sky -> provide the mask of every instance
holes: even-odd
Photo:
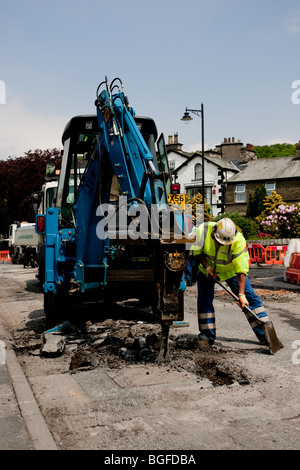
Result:
[[[163,133],[166,139],[176,133],[186,152],[201,149],[201,116],[192,114],[193,119],[187,127],[181,120],[185,109],[200,109],[203,102],[204,137],[205,149],[211,148],[230,137],[255,145],[267,145],[286,142],[295,143],[300,140],[300,71],[299,67],[300,23],[300,0],[167,0],[116,0],[112,2],[96,0],[0,0],[0,159],[23,156],[28,150],[61,148],[61,137],[64,127],[72,116],[95,113],[96,86],[107,77],[110,83],[116,76],[122,80],[130,104],[138,115],[149,116],[155,120],[159,133]]]

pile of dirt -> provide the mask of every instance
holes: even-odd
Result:
[[[120,369],[127,365],[140,364],[156,365],[160,346],[160,340],[161,328],[159,324],[151,324],[140,321],[107,319],[102,322],[94,322],[88,321],[80,327],[69,324],[55,333],[59,339],[63,338],[65,345],[64,350],[58,349],[57,354],[52,356],[51,371],[55,365],[58,371],[63,364],[68,367],[65,371],[71,374],[100,367],[112,370]],[[207,378],[213,386],[230,385],[236,382],[242,386],[251,383],[244,369],[243,357],[245,353],[240,351],[228,350],[214,345],[203,349],[199,349],[197,335],[173,333],[171,328],[169,339],[169,347],[170,361],[167,366],[180,372],[188,372],[196,375],[200,379]],[[23,355],[27,354],[38,360],[45,360],[45,356],[41,353],[48,334],[24,333],[14,340],[14,348],[16,352]]]

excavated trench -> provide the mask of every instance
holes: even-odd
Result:
[[[106,314],[103,320],[99,322],[99,305],[78,305],[72,313],[66,327],[53,335],[59,345],[54,351],[46,352],[43,348],[48,336],[45,332],[45,323],[42,311],[32,312],[31,319],[26,328],[12,332],[14,350],[18,355],[23,356],[23,362],[33,370],[38,370],[41,366],[46,374],[55,372],[74,374],[79,371],[100,367],[109,370],[118,370],[127,365],[156,365],[160,346],[160,339],[161,327],[151,315],[141,308],[137,308],[138,304],[134,301],[127,303],[125,307],[115,304]],[[213,386],[230,385],[236,383],[240,385],[248,385],[258,379],[245,369],[245,355],[249,353],[244,349],[225,348],[214,345],[204,349],[197,349],[197,334],[183,334],[184,328],[178,329],[170,327],[169,345],[170,361],[168,365],[169,369],[195,374],[199,379],[207,378]],[[267,298],[273,298],[280,303],[285,301],[290,294],[282,291],[261,290],[260,295]],[[215,296],[230,302],[226,293],[222,291],[218,291]]]
[[[143,365],[152,366],[156,365],[160,346],[160,339],[161,327],[150,314],[142,309],[138,309],[136,301],[127,303],[126,308],[116,305],[105,315],[103,320],[99,322],[99,306],[90,306],[82,305],[77,307],[70,317],[66,327],[53,335],[60,344],[56,350],[46,353],[43,349],[48,334],[45,334],[45,322],[42,310],[33,312],[26,328],[12,331],[14,349],[19,356],[23,356],[22,360],[26,367],[30,367],[31,372],[42,367],[44,374],[57,373],[63,373],[74,374],[79,371],[100,367],[109,370],[117,370],[123,368],[127,365]],[[197,334],[183,334],[184,328],[178,329],[170,327],[169,345],[170,361],[168,365],[169,369],[195,374],[199,379],[207,378],[213,386],[230,385],[236,383],[240,385],[248,385],[259,379],[245,369],[245,356],[249,352],[244,349],[224,348],[217,345],[210,346],[206,349],[197,349]],[[285,302],[291,294],[281,291],[261,290],[260,296],[273,299],[279,302]],[[230,302],[226,293],[219,291],[215,296]]]
[[[73,374],[79,371],[93,369],[99,367],[109,370],[116,370],[128,365],[144,365],[151,366],[156,364],[160,346],[160,325],[143,321],[108,318],[102,322],[95,322],[87,321],[82,325],[67,322],[60,331],[51,333],[42,333],[43,324],[35,327],[36,333],[30,332],[14,333],[14,341],[13,346],[17,355],[30,356],[31,361],[35,360],[37,369],[38,363],[42,361],[44,367],[47,360],[51,361],[49,372],[56,368],[62,373],[68,373]],[[204,349],[197,349],[197,335],[183,334],[174,334],[171,326],[169,341],[170,362],[167,364],[170,370],[195,374],[200,379],[206,378],[215,386],[230,385],[234,383],[241,385],[248,385],[250,381],[244,368],[243,359],[246,351],[237,351],[211,346]],[[49,351],[44,347],[51,335],[57,347]]]

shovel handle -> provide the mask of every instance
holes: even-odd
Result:
[[[239,298],[226,286],[220,281],[218,279],[214,278],[214,281],[219,285],[229,294],[238,302],[239,302]],[[245,312],[243,313],[247,313],[254,317],[260,324],[265,324],[265,322],[260,319],[248,306],[244,306],[244,307],[242,310]]]
[[[270,350],[270,353],[273,354],[282,348],[283,346],[277,336],[272,322],[266,322],[259,318],[249,307],[245,306],[243,309],[243,313],[248,313],[256,319],[258,323],[262,325],[267,344]],[[238,301],[238,297],[228,288],[220,281],[216,279],[213,280],[219,285],[236,300]]]

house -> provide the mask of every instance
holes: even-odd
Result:
[[[166,146],[169,164],[173,177],[173,182],[179,183],[181,187],[180,192],[193,196],[202,192],[202,154],[199,152],[186,152],[182,150],[182,145],[178,141],[178,134],[175,134],[173,140],[173,136],[169,136],[168,144]],[[204,168],[205,198],[207,203],[211,205],[212,214],[214,217],[225,210],[225,192],[226,184],[229,178],[240,171],[236,165],[229,161],[223,159],[221,152],[212,150],[204,151]]]
[[[264,184],[268,195],[275,191],[282,196],[284,202],[289,203],[300,202],[300,140],[296,150],[296,156],[271,158],[267,159],[258,159],[252,143],[244,146],[241,141],[231,137],[224,139],[222,143],[216,146],[215,150],[204,151],[204,165],[205,199],[211,206],[213,217],[226,211],[237,212],[246,215],[248,201],[250,194],[254,194],[256,187]],[[180,192],[193,196],[198,193],[202,193],[202,152],[186,152],[182,150],[182,145],[178,140],[178,133],[173,136],[169,136],[168,144],[166,145],[169,163],[173,176],[173,182],[179,183],[181,187]]]
[[[246,215],[248,201],[250,194],[254,194],[256,187],[265,184],[268,196],[274,191],[281,195],[285,203],[291,203],[300,202],[300,141],[296,148],[296,156],[257,159],[249,161],[240,172],[232,176],[227,182],[225,201],[226,211],[234,212],[239,211],[242,215]]]
[[[192,152],[187,152],[182,150],[183,144],[179,143],[178,140],[178,133],[174,133],[174,137],[171,135],[168,136],[168,144],[166,144],[166,150],[167,152],[169,165],[171,172],[174,170],[187,160],[192,154]]]

